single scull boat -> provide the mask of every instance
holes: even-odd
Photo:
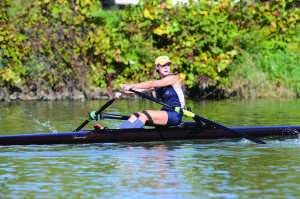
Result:
[[[210,139],[234,138],[238,138],[240,137],[223,129],[216,128],[211,126],[205,127],[200,127],[194,122],[185,122],[180,125],[175,127],[161,127],[134,129],[103,129],[85,130],[76,132],[54,133],[41,134],[19,135],[0,136],[0,145],[30,145],[35,144],[39,145],[48,144],[68,144],[101,143],[137,142],[165,141],[172,140]],[[259,126],[255,127],[230,127],[231,129],[253,137],[286,136],[298,136],[300,130],[300,126]]]

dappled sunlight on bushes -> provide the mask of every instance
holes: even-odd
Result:
[[[0,55],[0,85],[8,89],[10,93],[20,90],[24,94],[36,95],[50,89],[54,93],[77,92],[87,93],[95,88],[108,88],[108,94],[117,87],[119,83],[142,81],[156,78],[154,71],[154,58],[164,53],[171,57],[174,66],[173,72],[179,73],[186,89],[202,91],[206,89],[213,90],[245,93],[236,84],[233,76],[247,70],[248,65],[236,65],[236,61],[244,55],[244,51],[253,54],[264,52],[280,50],[299,55],[299,9],[289,5],[284,1],[275,0],[264,3],[255,3],[242,5],[231,0],[220,0],[218,4],[212,4],[207,1],[201,1],[187,5],[171,5],[150,0],[136,6],[128,6],[123,10],[102,10],[100,0],[84,0],[80,1],[64,0],[39,0],[28,4],[23,8],[14,8],[11,0],[2,0],[0,6],[0,42],[1,46]],[[264,59],[267,63],[257,66],[257,70],[252,73],[262,72],[259,76],[263,76],[271,71],[267,78],[279,88],[283,86],[299,96],[299,80],[294,76],[280,71],[281,75],[274,72],[278,69],[267,68],[269,59]],[[252,85],[251,80],[246,75],[245,82]],[[16,14],[9,15],[8,9],[15,10]],[[299,70],[293,69],[293,73],[299,74]],[[282,80],[294,78],[290,82]]]

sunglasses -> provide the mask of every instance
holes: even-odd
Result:
[[[159,65],[159,67],[162,67],[160,68],[168,66],[169,68],[171,65],[171,63],[168,63],[164,65]]]

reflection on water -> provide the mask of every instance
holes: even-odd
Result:
[[[181,142],[181,141],[147,143],[66,145],[46,146],[15,146],[1,147],[0,159],[1,159],[0,175],[1,197],[6,198],[24,198],[24,194],[28,198],[67,198],[95,198],[104,197],[115,198],[122,197],[129,198],[152,197],[185,198],[262,198],[273,198],[278,194],[284,198],[298,198],[300,180],[299,175],[300,170],[299,151],[299,140],[291,139],[284,143],[277,141],[269,141],[267,145],[246,144],[241,142],[220,142],[216,144],[206,144],[202,142],[194,141]]]
[[[98,144],[27,146],[0,146],[0,198],[149,198],[253,198],[285,198],[298,199],[300,188],[300,143],[299,139],[267,139],[268,145],[259,145],[243,140],[214,140],[209,142],[204,140],[192,140],[163,142]],[[106,101],[74,102],[24,102],[0,103],[0,118],[1,134],[16,134],[50,132],[55,131],[60,132],[71,131],[81,124],[86,118],[88,112],[98,109]],[[193,104],[193,110],[203,116],[220,123],[224,123],[229,126],[268,125],[298,125],[300,102],[296,100],[278,102],[274,101],[251,101],[188,102]],[[107,112],[127,115],[138,110],[160,108],[154,104],[142,101],[119,101],[108,108]],[[117,126],[119,121],[107,120],[100,123],[112,127]]]

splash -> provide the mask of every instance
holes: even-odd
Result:
[[[256,144],[254,142],[249,140],[245,138],[242,138],[240,141],[240,143],[245,144]]]
[[[37,119],[35,119],[35,121],[37,124],[47,128],[53,133],[58,133],[58,132],[55,128],[55,127],[50,124],[50,121],[45,122],[41,122]]]
[[[286,132],[294,136],[293,139],[294,141],[292,142],[296,143],[300,143],[300,135],[299,131],[298,131],[295,129],[287,129]]]
[[[298,136],[296,140],[295,138],[295,142],[300,144],[300,135],[298,131],[297,132],[297,136]]]

